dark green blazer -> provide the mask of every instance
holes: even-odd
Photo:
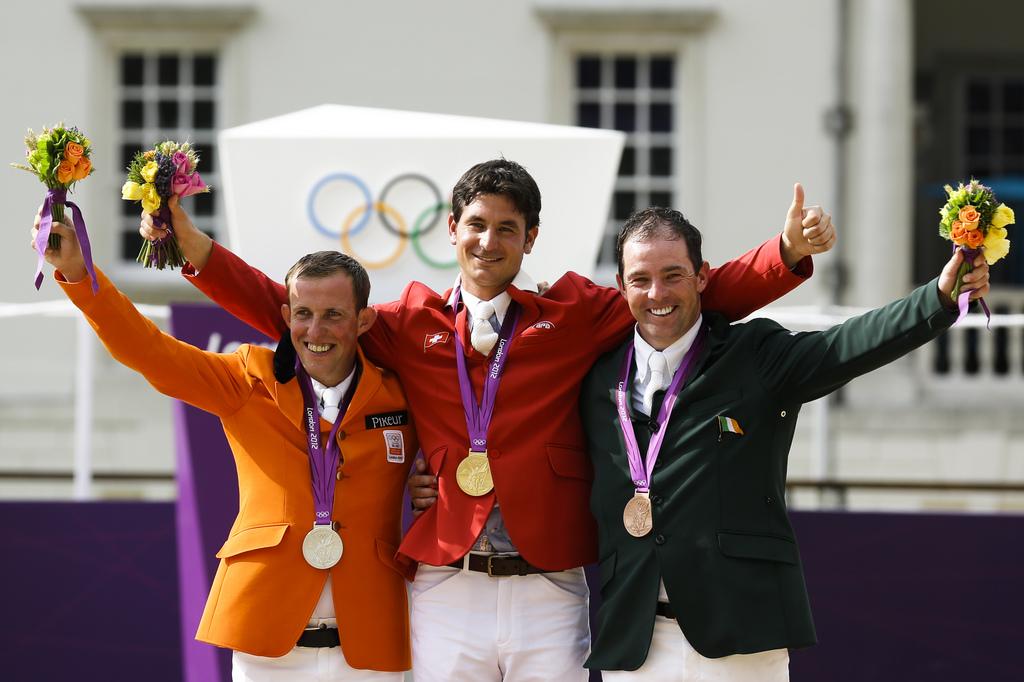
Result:
[[[903,299],[822,332],[790,332],[767,318],[733,325],[713,313],[703,313],[709,328],[706,342],[675,407],[651,483],[653,532],[638,539],[625,532],[621,511],[634,492],[614,402],[614,391],[628,343],[598,360],[582,387],[581,408],[595,472],[590,506],[598,522],[602,603],[588,668],[633,671],[644,662],[651,642],[660,577],[686,638],[702,656],[713,657],[814,644],[816,638],[797,545],[786,511],[785,488],[788,455],[800,405],[832,392],[853,378],[890,362],[939,335],[955,321],[955,314],[942,306],[935,280]],[[643,454],[653,428],[646,416],[634,413],[634,428]],[[736,419],[744,435],[720,431],[719,416]]]

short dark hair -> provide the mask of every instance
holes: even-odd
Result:
[[[619,231],[616,240],[615,250],[620,278],[624,274],[623,251],[625,243],[631,239],[645,241],[657,236],[663,236],[672,239],[682,239],[685,243],[695,272],[699,271],[703,263],[701,251],[702,236],[698,229],[694,226],[677,210],[661,207],[650,207],[636,211],[629,216]]]
[[[524,218],[528,230],[540,224],[541,197],[539,189],[535,181],[521,164],[501,158],[476,164],[463,174],[454,187],[452,194],[452,214],[458,222],[464,209],[481,195],[493,194],[507,197]]]
[[[343,272],[348,275],[352,283],[357,312],[367,307],[370,288],[370,282],[367,272],[360,263],[353,258],[337,251],[319,251],[302,256],[288,271],[285,278],[285,287],[290,293],[290,283],[297,278],[314,279],[319,279],[331,276],[339,272]]]

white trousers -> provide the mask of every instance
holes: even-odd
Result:
[[[692,647],[680,630],[675,620],[656,616],[650,651],[643,665],[635,671],[602,671],[602,679],[606,682],[789,682],[789,662],[788,649],[779,649],[751,654],[733,655],[715,659],[705,658]]]
[[[232,682],[402,682],[404,674],[400,672],[385,672],[355,669],[349,666],[340,647],[294,647],[290,652],[279,658],[257,656],[237,651],[232,652]],[[337,627],[334,618],[312,621],[310,625],[318,625],[322,622],[330,627]]]
[[[489,577],[484,573],[421,564],[411,588],[411,627],[414,681],[422,682],[586,682],[589,674],[583,667],[590,645],[589,618],[589,593],[582,569],[524,576]]]

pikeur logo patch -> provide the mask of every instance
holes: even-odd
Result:
[[[391,412],[365,415],[365,429],[375,429],[392,428],[409,425],[409,420],[408,411],[397,411]]]

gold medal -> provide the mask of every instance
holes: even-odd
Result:
[[[642,537],[650,533],[653,527],[651,503],[648,493],[636,492],[624,507],[623,516],[623,521],[625,528],[629,534],[635,537]]]
[[[304,538],[302,546],[303,556],[308,564],[317,569],[327,569],[337,564],[343,553],[343,543],[339,535],[334,529],[332,524],[325,525],[314,525]]]
[[[476,497],[484,495],[493,490],[493,481],[486,452],[475,452],[470,450],[468,456],[459,464],[456,474],[457,483],[461,490],[468,495]]]

